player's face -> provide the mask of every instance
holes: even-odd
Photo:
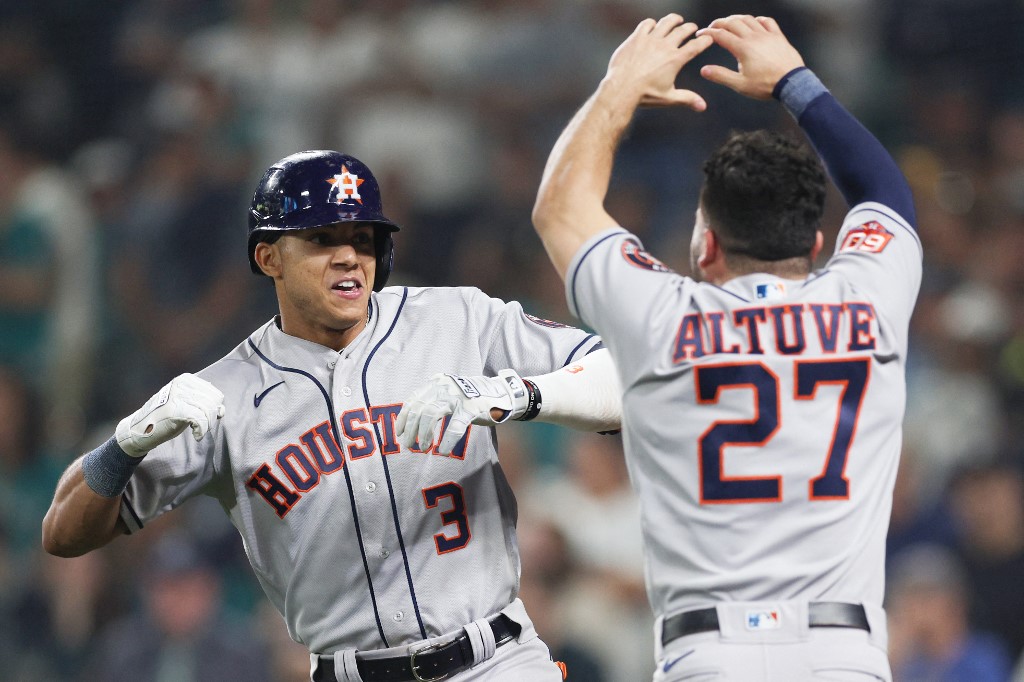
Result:
[[[304,230],[289,231],[269,247],[277,249],[279,267],[276,279],[283,330],[287,333],[339,350],[349,344],[366,325],[369,300],[375,276],[374,228],[370,225],[361,223],[340,223],[334,225]]]

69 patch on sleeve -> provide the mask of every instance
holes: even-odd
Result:
[[[840,246],[840,251],[856,251],[872,253],[881,253],[895,236],[876,221],[869,221],[849,231]]]
[[[668,273],[672,271],[669,267],[645,251],[637,241],[632,239],[627,239],[622,243],[621,250],[622,255],[626,261],[633,265],[642,269],[658,272]]]

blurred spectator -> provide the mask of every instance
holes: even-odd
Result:
[[[612,680],[637,680],[649,678],[653,673],[653,621],[644,586],[643,558],[638,501],[630,485],[619,437],[590,434],[574,434],[569,443],[568,476],[554,478],[528,498],[530,507],[536,509],[564,535],[577,569],[576,579],[568,587],[569,633],[593,644]],[[620,656],[624,650],[650,652],[646,658]]]
[[[576,638],[564,598],[570,583],[579,568],[572,559],[565,537],[555,525],[540,518],[523,519],[517,529],[522,566],[519,595],[529,611],[535,628],[550,649],[553,660],[562,662],[566,667],[568,680],[583,682],[603,682],[618,679],[607,674],[602,666],[594,643]]]
[[[28,573],[19,576],[22,592],[12,604],[8,617],[12,626],[5,631],[18,652],[10,667],[4,667],[5,678],[17,682],[34,682],[42,680],[76,679],[89,653],[94,635],[101,625],[105,609],[117,602],[110,593],[106,581],[110,571],[102,552],[65,561],[38,552],[20,567]]]
[[[102,634],[91,665],[91,678],[108,682],[206,682],[254,682],[271,680],[266,648],[248,632],[225,620],[221,611],[221,585],[216,570],[184,533],[172,530],[166,532],[153,546],[141,584],[142,602],[140,611],[110,625]]]
[[[905,551],[921,544],[927,544],[953,548],[957,542],[953,519],[944,495],[933,495],[921,485],[922,474],[931,464],[916,451],[905,444],[901,457],[895,485],[889,528],[886,541],[886,560],[888,566]]]
[[[8,548],[17,560],[28,562],[30,553],[38,551],[40,544],[40,528],[58,480],[67,462],[51,456],[44,446],[44,411],[38,392],[23,377],[0,365],[0,524],[6,531]]]
[[[111,294],[125,340],[133,341],[132,353],[121,357],[122,371],[104,378],[122,389],[122,412],[173,376],[216,361],[242,318],[256,282],[245,266],[244,212],[238,208],[239,197],[244,195],[240,187],[209,172],[209,159],[199,138],[181,133],[163,136],[137,170],[125,223],[116,227],[110,241],[117,246],[109,267],[113,280]]]
[[[98,309],[97,246],[90,212],[75,180],[40,156],[35,136],[20,122],[9,119],[0,123],[0,243],[0,362],[14,367],[44,392],[48,410],[47,439],[67,445],[76,441],[84,431],[83,404],[90,386],[96,331],[94,323]]]
[[[952,504],[958,526],[960,554],[965,566],[971,593],[971,622],[974,627],[997,634],[1005,643],[1011,655],[1017,657],[1024,654],[1024,621],[1020,616],[1024,611],[1024,530],[1024,477],[1019,466],[996,463],[971,467],[960,474],[953,483]]]
[[[931,545],[917,545],[895,560],[887,579],[889,584],[887,606],[889,615],[890,649],[894,679],[905,682],[1005,682],[1009,679],[1011,661],[1000,641],[991,635],[974,631],[967,621],[968,601],[966,577],[956,558],[949,550]]]

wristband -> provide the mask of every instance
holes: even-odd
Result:
[[[92,490],[102,497],[111,498],[117,497],[123,493],[138,464],[142,461],[143,457],[133,457],[129,455],[119,446],[115,436],[110,439],[89,453],[83,458],[81,467],[85,481]]]
[[[523,414],[514,419],[518,421],[529,421],[533,419],[540,413],[542,405],[542,400],[539,388],[531,381],[524,378],[523,381],[527,389],[528,404]]]

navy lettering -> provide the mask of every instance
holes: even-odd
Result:
[[[705,355],[701,329],[701,320],[699,314],[688,314],[682,320],[677,335],[673,357],[673,363],[678,363],[702,357]]]
[[[870,326],[876,317],[872,305],[865,303],[849,303],[845,305],[850,313],[850,319],[851,329],[849,347],[850,351],[871,350],[877,346]]]
[[[749,343],[747,354],[764,354],[760,341],[757,321],[764,322],[766,319],[766,308],[754,308],[752,309],[738,310],[734,311],[734,323],[738,326],[741,324],[746,324]]]
[[[247,482],[247,487],[257,492],[272,506],[279,517],[283,518],[301,497],[272,474],[269,466],[264,462]]]
[[[300,439],[313,457],[320,472],[326,474],[332,473],[344,465],[344,456],[332,433],[328,423],[324,422],[303,434]]]
[[[805,342],[802,312],[804,308],[803,304],[770,307],[768,311],[773,318],[777,349],[780,354],[789,355],[803,353],[806,346]],[[787,313],[792,321],[794,338],[792,343],[787,343],[784,319]]]

